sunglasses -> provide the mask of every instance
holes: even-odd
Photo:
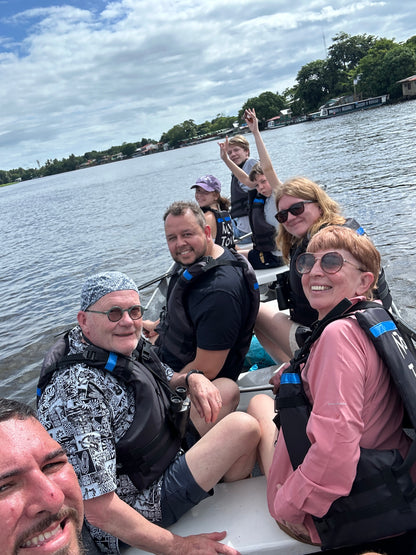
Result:
[[[87,309],[85,312],[88,312],[106,315],[110,322],[116,322],[120,321],[126,311],[132,320],[138,320],[142,317],[144,310],[140,305],[134,305],[126,309],[116,306],[112,307],[107,311],[99,311]]]
[[[289,211],[292,215],[297,216],[303,213],[305,209],[305,204],[311,203],[315,203],[317,201],[309,200],[304,200],[306,201],[301,201],[293,204],[287,209],[282,210],[278,211],[275,215],[276,220],[280,223],[283,223],[287,221]]]
[[[321,258],[317,258],[311,253],[304,253],[299,256],[296,261],[296,270],[301,275],[310,273],[316,262],[319,260],[321,269],[328,274],[334,274],[341,270],[341,269],[346,262],[351,265],[359,271],[366,271],[353,263],[343,258],[341,254],[337,252],[330,252],[325,254]]]

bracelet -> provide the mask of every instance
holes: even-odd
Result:
[[[191,369],[186,375],[185,380],[186,386],[189,390],[189,385],[188,380],[191,374],[197,373],[195,374],[200,374],[204,375],[205,374],[201,371],[196,369]]]

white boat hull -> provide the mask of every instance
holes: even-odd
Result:
[[[279,528],[275,521],[270,515],[267,507],[266,494],[266,480],[264,476],[260,476],[237,482],[218,484],[215,488],[215,495],[203,501],[182,517],[179,521],[169,528],[173,533],[182,536],[218,531],[227,531],[227,535],[222,543],[235,548],[243,555],[301,555],[321,552],[318,547],[299,542],[289,536]],[[122,553],[128,555],[143,555],[149,552],[134,548],[128,548]]]

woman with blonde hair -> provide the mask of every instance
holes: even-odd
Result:
[[[294,177],[284,182],[276,194],[276,207],[278,211],[281,199],[285,196],[301,199],[310,203],[315,203],[319,209],[319,217],[312,223],[307,232],[312,237],[322,226],[331,225],[343,225],[346,220],[341,214],[341,209],[338,203],[334,200],[316,183],[305,177]],[[302,242],[304,237],[290,233],[287,227],[281,225],[276,240],[286,261],[289,262],[290,252],[293,246]],[[289,212],[283,212],[277,219],[283,220],[287,222]],[[298,210],[296,208],[291,210],[292,215],[294,210],[298,212],[304,208],[300,206]]]
[[[281,251],[285,261],[289,263],[289,272],[278,277],[277,286],[280,294],[279,301],[279,309],[289,308],[289,315],[278,311],[273,303],[263,303],[260,308],[255,327],[255,333],[260,342],[273,358],[278,361],[288,361],[299,346],[301,327],[310,326],[318,317],[317,311],[311,307],[303,291],[300,277],[296,270],[296,262],[299,256],[306,251],[309,241],[320,229],[329,225],[338,225],[350,227],[360,234],[366,233],[354,219],[347,219],[342,215],[339,204],[334,200],[316,183],[305,177],[294,177],[284,182],[276,193],[276,218],[280,225],[276,240],[277,246]]]

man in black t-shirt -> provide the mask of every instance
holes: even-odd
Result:
[[[167,306],[161,321],[153,322],[146,320],[143,324],[148,338],[154,342],[160,359],[178,372],[185,373],[195,369],[214,381],[222,394],[225,412],[232,411],[238,401],[238,388],[229,380],[236,380],[240,372],[251,341],[252,331],[259,304],[258,292],[252,292],[243,272],[242,264],[251,269],[247,262],[233,252],[214,243],[200,207],[192,202],[176,202],[169,207],[164,216],[166,241],[173,259],[186,269],[183,273],[172,278],[168,293]],[[203,264],[216,262],[213,267],[198,277],[194,276]]]

